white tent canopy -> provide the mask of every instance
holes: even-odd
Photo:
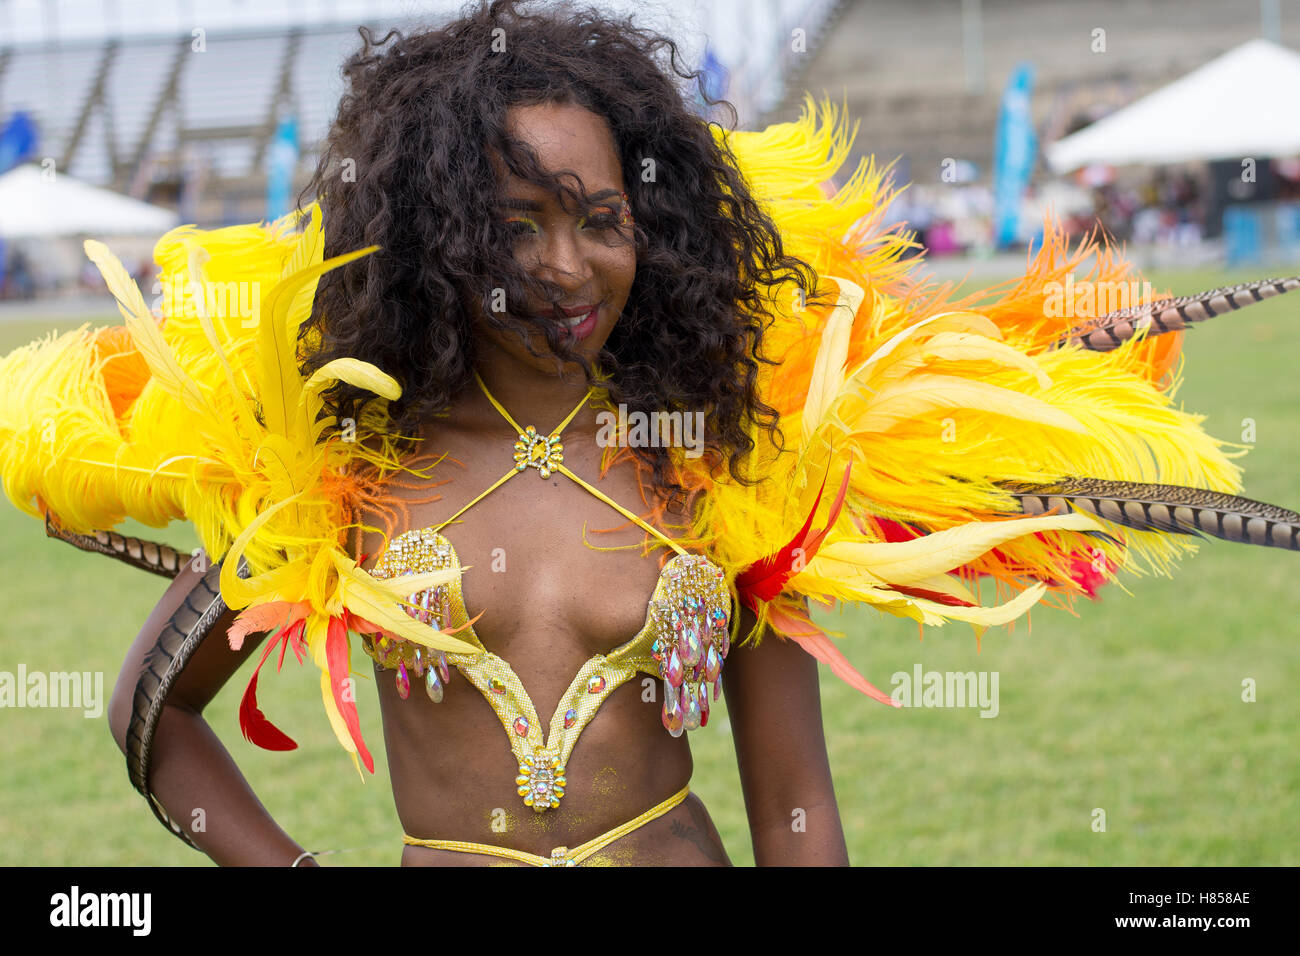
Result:
[[[1093,163],[1112,165],[1147,164],[1153,165],[1250,157],[1282,157],[1300,154],[1300,53],[1258,38],[1237,47],[1183,77],[1045,148],[1048,165],[1059,175]]]
[[[29,164],[17,167],[0,176],[0,237],[7,239],[87,235],[95,237],[109,235],[156,235],[178,225],[179,217],[175,212],[75,180],[64,174],[48,175],[36,165]]]

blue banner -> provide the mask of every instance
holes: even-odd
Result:
[[[1036,162],[1037,144],[1031,116],[1031,99],[1034,75],[1033,65],[1027,62],[1016,65],[1005,88],[1001,104],[995,140],[993,181],[994,201],[993,221],[995,245],[1000,249],[1012,245],[1017,241],[1021,202]]]
[[[707,43],[701,67],[703,93],[713,100],[721,100],[726,94],[729,87],[730,75],[723,63],[718,59],[712,46]],[[695,91],[696,110],[703,114],[707,108],[699,86]]]
[[[0,175],[36,153],[37,141],[37,132],[28,114],[22,111],[16,111],[0,134]]]
[[[291,195],[294,171],[297,163],[298,153],[297,125],[295,117],[291,116],[280,121],[269,147],[267,159],[267,218],[272,221],[286,214],[291,210]]]

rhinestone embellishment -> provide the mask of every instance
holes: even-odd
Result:
[[[673,559],[676,563],[668,574],[672,585],[666,598],[655,605],[658,632],[650,654],[659,665],[664,695],[661,717],[665,729],[674,737],[707,725],[709,713],[709,691],[715,701],[720,694],[723,662],[729,650],[730,596],[721,570],[701,555],[686,555]]]
[[[542,478],[549,478],[554,468],[563,462],[563,446],[558,435],[544,436],[537,432],[535,426],[529,425],[519,436],[514,445],[514,458],[516,470],[521,472],[530,467],[537,469]]]
[[[423,680],[427,694],[434,703],[441,703],[450,674],[446,652],[425,648],[396,636],[362,634],[364,650],[383,667],[396,670],[395,681],[398,694],[404,700],[409,698],[412,677]],[[395,538],[370,574],[377,580],[406,576],[420,571],[451,567],[451,546],[438,543],[436,535],[427,530],[407,532]],[[404,612],[415,620],[440,629],[449,621],[449,596],[447,585],[438,586],[405,596]]]
[[[519,795],[524,798],[524,803],[538,813],[558,807],[566,787],[565,768],[558,757],[549,755],[537,747],[531,756],[525,756],[520,764],[516,781]]]

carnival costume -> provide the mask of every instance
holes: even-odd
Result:
[[[1118,569],[1165,571],[1203,535],[1299,550],[1300,514],[1243,498],[1236,455],[1172,402],[1186,325],[1300,286],[1298,279],[1260,281],[1187,298],[1149,301],[1081,322],[1048,305],[1062,282],[1103,287],[1133,280],[1131,268],[1101,241],[1073,248],[1051,223],[1023,279],[951,302],[951,290],[920,280],[907,233],[881,223],[889,200],[885,170],[866,160],[828,196],[853,139],[844,116],[809,99],[801,119],[753,132],[714,131],[781,232],[785,250],[815,267],[821,296],[805,302],[793,284],[769,288],[758,391],[779,413],[783,446],[756,426],[744,482],[673,447],[675,477],[694,497],[688,525],[673,526],[659,507],[639,515],[607,497],[563,465],[562,423],[519,422],[488,394],[519,439],[502,450],[503,482],[562,474],[609,504],[670,549],[638,635],[581,667],[548,722],[538,713],[511,666],[482,645],[461,595],[459,558],[442,525],[395,534],[406,510],[384,485],[400,475],[429,479],[388,433],[386,408],[402,390],[383,370],[354,359],[335,359],[304,380],[299,371],[299,336],[321,274],[374,249],[324,259],[320,208],[270,224],[170,231],[156,245],[165,296],[157,318],[120,265],[99,242],[85,243],[126,317],[124,326],[73,331],[22,347],[0,361],[0,471],[8,497],[62,538],[171,576],[186,558],[168,549],[111,532],[127,516],[157,528],[182,518],[193,523],[206,553],[222,561],[204,580],[211,601],[179,610],[142,673],[127,749],[132,779],[164,822],[188,840],[148,791],[148,742],[168,687],[225,606],[242,610],[228,636],[233,648],[254,631],[270,633],[239,710],[246,738],[274,751],[297,746],[262,714],[255,696],[261,667],[276,649],[317,665],[326,717],[355,764],[374,772],[348,683],[354,642],[394,675],[402,698],[415,680],[439,702],[455,667],[486,698],[501,722],[517,761],[519,798],[536,812],[562,812],[567,760],[609,693],[639,671],[664,682],[663,725],[674,736],[706,724],[732,644],[757,641],[764,628],[797,643],[851,685],[882,703],[895,703],[854,670],[807,609],[858,603],[929,625],[967,621],[976,631],[1014,620],[1049,594],[1065,604],[1115,578]],[[685,798],[686,790],[588,845],[538,857],[505,848],[405,837],[407,843],[571,866]],[[251,321],[229,309],[209,311],[203,289],[243,282],[268,290]],[[339,380],[374,393],[356,422],[339,422],[325,412],[321,392]],[[388,541],[368,573],[356,558],[362,509],[382,516]],[[626,459],[644,471],[623,433],[605,449],[604,469]],[[983,575],[994,578],[1000,602],[983,605],[974,586]],[[756,630],[739,634],[739,606],[755,612]],[[598,385],[580,403],[610,404]]]

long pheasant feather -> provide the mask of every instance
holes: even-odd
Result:
[[[1142,328],[1150,328],[1150,336],[1187,329],[1190,323],[1205,320],[1300,288],[1300,276],[1281,279],[1267,279],[1218,288],[1194,295],[1165,299],[1116,311],[1071,331],[1057,345],[1076,343],[1092,351],[1108,351],[1118,347],[1131,338]]]
[[[1238,496],[1202,489],[1180,486],[1117,481],[1081,477],[1065,479],[1050,485],[1006,485],[1007,490],[1017,497],[1025,514],[1038,515],[1055,509],[1062,513],[1069,507],[1137,530],[1158,531],[1213,537],[1235,542],[1300,550],[1300,514],[1277,506]]]

